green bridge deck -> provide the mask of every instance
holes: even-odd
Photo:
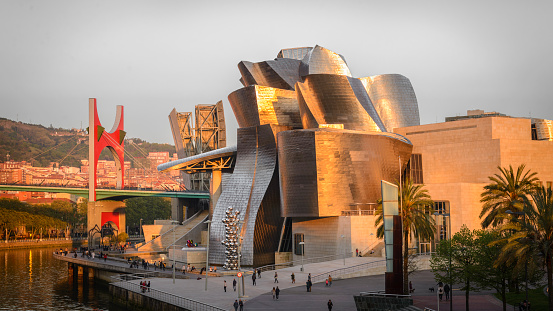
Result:
[[[210,197],[209,192],[189,191],[179,191],[171,192],[136,190],[99,189],[97,189],[96,194],[97,200],[110,200],[121,201],[125,199],[136,197],[159,197],[182,198],[209,199]],[[88,198],[89,192],[88,188],[77,188],[55,187],[27,186],[23,185],[0,185],[0,191],[21,191],[38,192],[61,193],[67,193],[72,194],[86,198]]]

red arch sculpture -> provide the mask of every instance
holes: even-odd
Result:
[[[116,117],[111,131],[107,132],[100,122],[97,111],[96,98],[90,98],[89,101],[89,201],[96,201],[97,175],[97,166],[99,157],[103,149],[107,147],[110,151],[115,159],[117,175],[117,181],[116,188],[120,189],[124,187],[124,138],[126,134],[124,130],[123,105],[116,105]]]

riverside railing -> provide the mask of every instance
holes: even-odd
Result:
[[[335,260],[353,257],[353,252],[348,252],[350,253],[345,253],[339,254],[305,258],[297,260],[282,263],[278,264],[272,264],[263,266],[256,268],[258,270],[262,272],[267,271],[275,270],[279,268],[283,268],[290,267],[302,264],[309,264],[322,262]]]
[[[153,273],[142,273],[130,275],[122,275],[111,277],[121,282],[111,283],[110,285],[126,289],[136,293],[139,293],[145,296],[176,306],[189,310],[202,311],[225,311],[225,309],[205,303],[166,292],[149,287],[150,288],[122,279],[129,278],[135,280],[149,278],[147,277]]]
[[[330,274],[333,279],[337,279],[344,275],[346,275],[376,267],[385,266],[386,260],[378,260],[380,261],[375,261],[338,269],[318,274],[312,277],[312,282],[314,283],[322,281],[326,279]]]
[[[85,241],[88,239],[86,238],[45,238],[41,239],[24,239],[12,240],[14,239],[6,240],[0,240],[0,243],[37,243],[51,241]]]

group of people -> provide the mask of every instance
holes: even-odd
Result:
[[[243,307],[244,305],[242,300],[241,299],[239,300],[235,300],[234,304],[233,305],[235,311],[237,311],[239,307],[240,309],[240,311],[243,311]]]
[[[143,293],[147,291],[150,292],[150,281],[146,282],[147,281],[141,281],[140,284],[141,289]]]
[[[440,301],[442,301],[443,294],[445,293],[446,302],[448,300],[449,300],[451,289],[449,285],[447,284],[444,286],[443,282],[439,282],[438,285],[438,291],[437,291],[439,298]]]
[[[325,282],[325,286],[327,287],[331,287],[332,285],[332,279],[331,275],[329,275]]]
[[[278,286],[277,286],[275,290],[275,286],[274,288],[273,286],[272,293],[273,300],[275,300],[275,296],[277,301],[279,298],[280,290]]]

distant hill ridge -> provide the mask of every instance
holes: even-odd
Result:
[[[33,162],[33,166],[47,167],[51,162],[57,162],[64,166],[80,167],[82,160],[88,160],[88,135],[86,130],[57,128],[14,121],[4,118],[0,118],[0,163],[8,160]],[[148,167],[148,162],[145,158],[149,152],[168,152],[171,156],[175,151],[175,146],[167,144],[150,143],[138,138],[128,138],[125,143],[125,161],[131,161],[132,167],[138,167],[136,161],[145,161],[141,164]],[[100,159],[105,160],[114,160],[111,154],[107,149],[102,152]]]

